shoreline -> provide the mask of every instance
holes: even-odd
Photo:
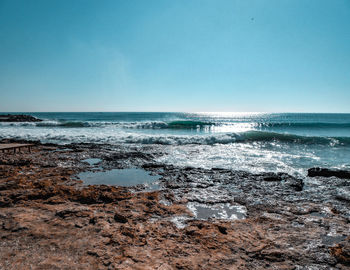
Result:
[[[138,148],[120,145],[74,144],[58,145],[38,143],[31,153],[24,152],[10,155],[0,153],[0,236],[2,240],[0,247],[0,268],[9,269],[98,269],[309,269],[313,267],[320,269],[347,269],[350,265],[349,199],[347,194],[342,195],[341,191],[347,192],[348,180],[334,177],[327,178],[318,176],[309,181],[298,179],[287,174],[266,173],[256,174],[240,171],[171,166],[155,162],[155,156],[164,154],[155,147],[149,146]],[[141,185],[135,188],[117,187],[101,185],[85,186],[74,178],[79,172],[91,171],[95,166],[82,162],[87,158],[101,158],[100,167],[104,170],[128,168],[140,168],[161,176],[160,183],[163,189],[156,191],[147,191]],[[217,213],[235,214],[237,218],[212,218],[215,208]],[[243,210],[238,218],[237,207]]]

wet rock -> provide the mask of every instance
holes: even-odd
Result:
[[[0,115],[0,122],[40,122],[43,120],[34,117],[30,115],[25,115],[21,114],[21,115],[8,114],[6,115]]]
[[[273,173],[266,173],[264,174],[257,175],[259,176],[257,177],[261,177],[263,181],[273,182],[277,182],[282,181],[282,179],[281,175],[280,175]]]
[[[164,166],[164,164],[154,163],[147,163],[141,166],[143,167],[141,168],[148,169],[163,168]]]
[[[140,152],[121,152],[117,153],[114,153],[113,155],[105,157],[105,160],[109,161],[113,161],[117,160],[133,158],[138,158],[148,160],[152,158],[152,155]]]
[[[326,168],[314,167],[316,168],[312,168],[308,169],[308,176],[311,177],[321,176],[324,177],[331,177],[333,176],[339,178],[346,179],[350,179],[350,171],[344,170],[330,169]]]

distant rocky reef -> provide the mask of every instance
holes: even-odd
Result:
[[[6,115],[0,115],[0,122],[41,122],[42,120],[37,118],[30,115],[19,114],[19,115],[8,114]]]

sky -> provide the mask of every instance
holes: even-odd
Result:
[[[283,112],[350,112],[350,0],[146,0],[105,0],[101,1],[77,0],[0,0],[0,112],[74,111],[194,111]]]

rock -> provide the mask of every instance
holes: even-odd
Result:
[[[263,181],[273,182],[277,182],[282,181],[282,179],[281,175],[280,175],[273,173],[266,173],[259,175],[261,176]]]
[[[132,228],[130,227],[125,227],[123,224],[120,229],[121,234],[123,235],[131,238],[135,238],[134,232]]]
[[[3,182],[1,183],[0,181],[0,191],[3,190],[11,189],[16,187],[17,185],[17,183],[15,181],[11,180],[9,181]]]
[[[121,223],[127,223],[128,221],[126,217],[120,214],[116,213],[115,212],[114,219],[115,221]]]
[[[89,208],[85,207],[69,207],[71,208],[66,208],[62,210],[56,212],[56,216],[63,218],[67,218],[68,216],[81,217],[88,217],[89,215]]]
[[[147,163],[143,165],[142,164],[142,168],[147,169],[162,168],[165,166],[163,164],[153,163]]]
[[[337,199],[339,200],[346,201],[350,202],[350,191],[345,189],[346,188],[342,188],[338,190],[336,196]]]
[[[0,197],[0,207],[6,207],[11,205],[12,204],[12,200],[9,198]]]
[[[133,152],[129,151],[131,152],[123,152],[115,153],[110,156],[105,157],[105,160],[108,161],[112,161],[124,159],[136,158],[143,159],[147,160],[152,158],[153,157],[149,154],[144,153],[140,152]]]
[[[42,120],[29,115],[18,115],[8,114],[6,115],[0,115],[0,122],[41,122]]]
[[[3,222],[3,226],[2,226],[4,230],[8,230],[12,232],[18,232],[18,231],[27,229],[27,227],[23,225],[18,222],[17,223],[14,219],[8,218]]]
[[[301,179],[296,178],[289,175],[288,175],[282,180],[286,183],[285,184],[291,187],[296,191],[302,191],[304,186],[304,181]]]
[[[45,201],[48,204],[62,204],[66,202],[67,201],[60,196],[54,196],[52,197],[51,197]]]
[[[331,252],[332,255],[336,258],[337,262],[347,266],[350,266],[350,237],[347,238],[347,239],[335,246],[330,248]]]
[[[223,234],[227,235],[227,228],[223,226],[220,226],[219,224],[218,228],[219,232]]]
[[[60,151],[55,151],[54,144],[47,150],[48,145],[38,144],[35,154],[26,152],[1,159],[12,162],[0,165],[0,269],[206,269],[334,269],[349,269],[349,220],[348,181],[339,179],[323,179],[315,184],[311,183],[306,192],[295,192],[302,189],[303,181],[285,173],[262,173],[258,175],[241,171],[169,166],[171,165],[154,166],[149,164],[162,164],[155,161],[156,154],[162,151],[162,146],[150,146],[139,148],[105,145],[79,144],[62,146]],[[111,156],[111,162],[103,161],[107,168],[118,166],[122,168],[143,167],[162,176],[160,181],[163,186],[161,190],[139,192],[129,188],[101,185],[86,186],[73,178],[76,174],[86,169],[80,160],[92,156],[100,158]],[[198,202],[197,210],[212,217],[212,211],[217,214],[216,218],[197,220],[189,208],[193,202]],[[27,166],[20,166],[20,160],[31,160]],[[45,167],[49,160],[60,166]],[[67,148],[80,151],[66,151]],[[337,232],[336,236],[327,234]]]
[[[0,160],[0,165],[4,165],[19,166],[26,166],[30,164],[30,160],[25,160],[21,159],[17,160],[13,160],[7,159],[9,160]]]
[[[350,171],[344,170],[330,169],[326,168],[314,167],[316,168],[312,168],[308,169],[308,176],[311,177],[321,176],[324,177],[331,177],[333,176],[339,178],[346,179],[350,179]]]
[[[286,173],[264,173],[256,175],[257,178],[267,182],[282,182],[288,186],[292,187],[295,191],[302,191],[304,184],[302,179],[299,179],[292,176]]]

